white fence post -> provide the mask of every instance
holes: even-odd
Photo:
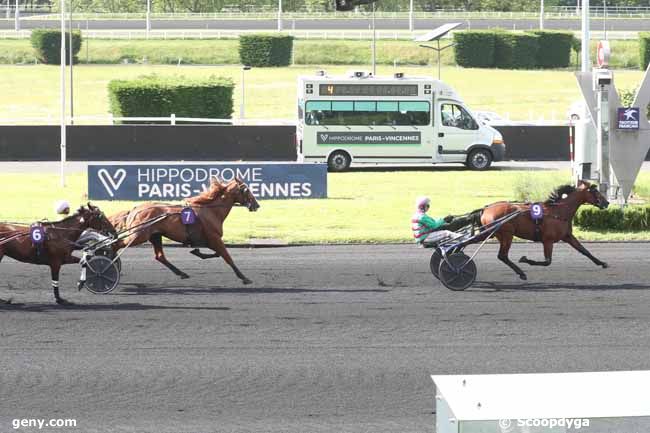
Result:
[[[176,125],[176,116],[173,112],[171,115],[171,125]]]

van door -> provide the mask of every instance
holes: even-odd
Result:
[[[438,123],[438,151],[441,161],[448,162],[464,162],[466,158],[466,150],[479,139],[479,127],[478,123],[460,103],[452,101],[439,101],[437,113],[441,116]]]

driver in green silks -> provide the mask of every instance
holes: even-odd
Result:
[[[449,215],[443,218],[433,218],[426,214],[430,208],[430,199],[425,196],[416,198],[416,211],[411,220],[411,228],[413,232],[413,236],[417,244],[422,245],[427,245],[434,244],[443,239],[457,237],[461,235],[449,230],[458,228],[471,223],[471,218],[467,217],[456,217]]]

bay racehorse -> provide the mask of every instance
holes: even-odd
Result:
[[[222,257],[244,284],[252,283],[238,268],[227,250],[223,241],[223,225],[233,206],[237,204],[247,207],[249,211],[256,211],[260,206],[247,185],[239,179],[235,179],[225,184],[213,178],[208,189],[199,195],[188,199],[184,205],[177,205],[157,203],[144,203],[127,212],[123,211],[110,217],[111,222],[121,230],[128,230],[127,235],[113,246],[115,251],[149,241],[154,249],[155,259],[183,279],[190,277],[167,260],[163,250],[163,237],[197,248],[203,247],[213,249],[214,254],[203,254],[196,248],[190,252],[202,259]],[[190,207],[196,215],[196,224],[183,225],[181,212]]]
[[[552,261],[553,244],[562,240],[600,266],[607,269],[607,264],[592,255],[578,240],[572,233],[572,221],[579,207],[584,204],[590,204],[602,209],[608,208],[609,203],[605,197],[598,191],[597,186],[581,180],[576,187],[567,184],[556,188],[545,202],[541,203],[543,218],[537,222],[533,218],[530,211],[533,204],[529,203],[495,202],[476,212],[476,217],[480,219],[480,225],[484,226],[514,212],[520,212],[520,214],[502,225],[495,234],[500,244],[498,258],[516,272],[522,280],[527,280],[526,274],[514,263],[509,259],[508,255],[514,236],[533,241],[542,242],[545,261],[535,261],[522,256],[518,262],[534,266],[549,266]]]
[[[59,295],[59,279],[60,269],[62,265],[79,263],[80,259],[71,253],[79,247],[75,243],[83,231],[89,228],[97,230],[107,234],[115,234],[113,227],[100,209],[89,204],[87,208],[82,206],[76,213],[57,222],[44,222],[38,223],[43,227],[45,235],[43,243],[39,246],[34,243],[30,235],[30,226],[20,224],[0,223],[0,262],[5,255],[21,262],[40,265],[46,265],[50,266],[53,294],[57,304],[71,304]],[[0,301],[0,303],[10,303],[10,301]]]

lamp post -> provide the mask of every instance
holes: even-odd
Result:
[[[376,6],[374,2],[372,4],[372,59],[373,77],[376,76],[376,25],[375,16]]]
[[[245,117],[245,71],[249,71],[252,67],[245,65],[243,67],[242,65],[241,80],[241,95],[240,116],[240,120],[243,120]]]
[[[19,1],[17,0],[15,2],[15,30],[16,32],[20,31],[20,18],[19,5]]]
[[[146,20],[146,36],[147,40],[149,37],[149,33],[151,29],[150,12],[151,14],[151,0],[147,0]]]
[[[74,124],[74,112],[73,97],[74,96],[73,87],[73,37],[72,33],[73,29],[72,17],[73,7],[73,0],[70,0],[69,25],[70,32],[69,33],[69,57],[70,79],[70,115],[71,125]]]
[[[589,11],[590,5],[589,0],[582,0],[582,30],[581,53],[581,72],[589,72],[591,67],[590,60],[589,46],[590,38],[590,32]]]
[[[60,65],[60,85],[61,111],[60,128],[61,140],[60,145],[61,161],[60,168],[61,186],[65,188],[65,163],[67,158],[66,151],[66,124],[65,81],[65,66],[66,54],[65,49],[66,45],[65,24],[65,0],[60,0],[60,16],[61,38]]]

